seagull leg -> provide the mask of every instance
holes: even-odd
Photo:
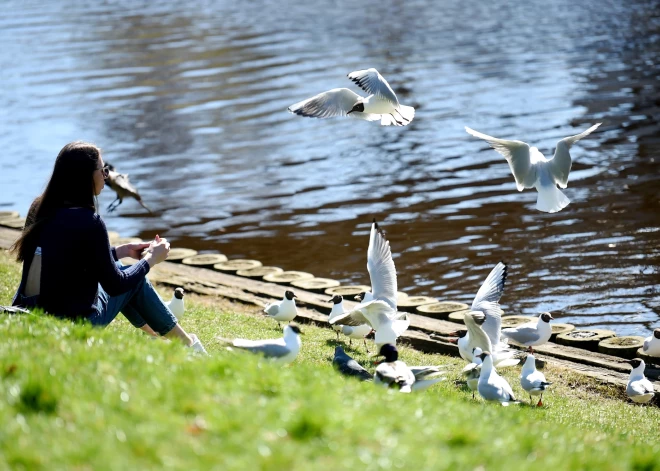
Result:
[[[111,202],[107,209],[108,214],[109,213],[115,210],[118,205],[119,204],[115,205],[119,200],[118,196],[113,202]]]
[[[472,391],[472,399],[475,400],[475,393],[476,392]]]
[[[533,404],[532,398],[530,393],[529,397],[530,399],[530,404]]]
[[[529,346],[529,353],[532,354],[534,353],[533,348],[532,346]]]
[[[539,407],[543,406],[542,400],[542,396],[543,394],[541,393],[539,401],[537,404],[537,407]]]
[[[352,346],[352,340],[349,336],[349,346]]]
[[[368,349],[367,342],[366,343],[366,339],[365,337],[364,342],[365,350],[367,354],[370,353]]]

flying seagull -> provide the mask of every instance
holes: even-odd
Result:
[[[220,337],[216,337],[220,342],[235,348],[262,355],[277,362],[287,364],[292,362],[296,357],[299,352],[301,345],[300,335],[302,333],[298,325],[292,323],[285,326],[283,330],[283,338],[263,340],[232,339],[227,339]]]
[[[590,134],[602,124],[598,123],[580,134],[564,138],[557,143],[554,157],[548,161],[536,147],[531,147],[524,142],[516,140],[505,140],[496,138],[465,127],[466,132],[476,137],[484,140],[507,160],[516,182],[518,192],[526,188],[536,188],[538,193],[537,206],[538,210],[551,213],[558,212],[568,205],[570,201],[563,192],[557,189],[558,184],[562,189],[567,187],[572,161],[569,151],[574,143]]]
[[[415,108],[400,104],[396,95],[388,83],[375,68],[351,72],[348,77],[369,95],[365,98],[346,88],[337,88],[324,92],[292,105],[287,109],[292,113],[305,117],[324,118],[339,116],[348,116],[369,121],[380,121],[382,126],[405,126],[413,120],[415,112]]]

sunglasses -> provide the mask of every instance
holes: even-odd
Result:
[[[106,178],[109,176],[109,169],[108,165],[106,165],[100,168],[97,168],[97,170],[100,170],[102,174],[103,177]]]

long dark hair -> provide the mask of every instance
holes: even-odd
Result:
[[[52,217],[58,209],[66,207],[82,207],[97,210],[93,173],[97,168],[100,157],[100,149],[95,145],[80,141],[75,141],[64,146],[58,154],[51,177],[43,193],[34,200],[27,215],[25,226],[21,235],[11,248],[20,263],[32,255],[37,247],[41,229],[46,221]]]

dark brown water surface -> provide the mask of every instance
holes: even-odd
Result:
[[[0,209],[15,209],[25,214],[32,199],[42,190],[60,147],[75,139],[91,140],[104,148],[104,157],[130,176],[156,214],[149,216],[135,202],[125,201],[116,214],[103,216],[110,230],[151,239],[157,232],[180,246],[216,251],[352,283],[367,283],[366,258],[369,222],[376,217],[389,233],[402,291],[469,302],[492,266],[502,259],[510,264],[509,282],[503,300],[507,313],[532,315],[548,309],[562,322],[610,328],[621,334],[646,334],[660,323],[660,166],[660,12],[655,1],[512,2],[382,1],[229,2],[175,1],[36,2],[23,0],[6,2],[0,21]],[[600,121],[600,130],[576,145],[567,195],[573,202],[559,214],[544,214],[535,210],[536,192],[518,192],[504,158],[464,132],[464,125],[498,137],[525,140],[549,156],[558,139],[581,131]],[[317,120],[299,118],[285,112],[288,105],[332,87],[354,88],[345,74],[365,67],[376,67],[389,81],[403,103],[417,107],[416,119],[406,128],[387,128],[347,119]],[[115,196],[107,189],[100,198],[104,209]]]

